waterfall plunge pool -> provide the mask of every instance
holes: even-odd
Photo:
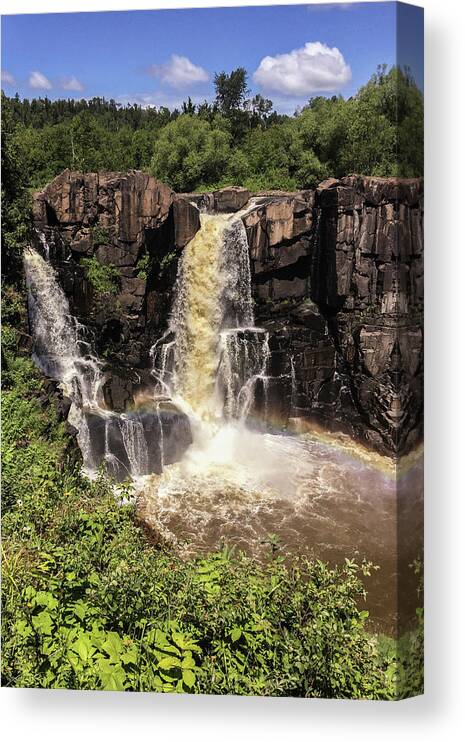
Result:
[[[180,462],[165,467],[163,474],[144,477],[135,482],[138,517],[163,541],[172,544],[187,555],[202,554],[227,544],[263,560],[270,551],[270,536],[278,538],[279,552],[315,557],[334,564],[348,558],[369,560],[379,567],[367,580],[367,607],[373,629],[391,633],[397,623],[406,625],[415,614],[415,575],[409,566],[422,550],[422,451],[410,456],[397,468],[392,460],[369,452],[348,438],[313,435],[297,436],[256,432],[234,422],[222,426],[198,422],[202,432],[194,431],[194,442]]]

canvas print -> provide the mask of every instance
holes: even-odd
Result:
[[[2,16],[2,680],[3,686],[117,691],[396,700],[423,693],[422,527],[423,169],[423,10],[403,3],[383,2]]]

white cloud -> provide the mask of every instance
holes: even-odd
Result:
[[[69,77],[61,78],[60,85],[63,90],[74,91],[82,91],[84,88],[83,84],[74,76]]]
[[[35,89],[39,89],[50,90],[52,87],[52,85],[48,78],[39,71],[32,71],[30,75],[28,80],[29,86]]]
[[[2,70],[1,75],[1,82],[6,84],[13,85],[16,83],[15,78],[9,72],[5,71]]]
[[[335,47],[331,48],[320,42],[307,42],[304,47],[292,50],[288,53],[263,58],[253,76],[254,81],[265,90],[295,96],[307,96],[317,92],[333,92],[339,90],[351,80],[351,71],[339,49]]]
[[[186,57],[174,54],[166,64],[158,65],[152,65],[149,73],[158,78],[163,82],[176,88],[182,88],[194,84],[206,82],[210,79],[207,71],[201,67],[194,64]]]

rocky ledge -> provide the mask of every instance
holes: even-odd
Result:
[[[324,181],[317,189],[297,193],[265,192],[252,196],[245,188],[233,187],[202,194],[175,194],[170,188],[144,173],[84,173],[65,171],[33,198],[38,248],[48,249],[74,313],[89,331],[98,353],[107,361],[106,401],[113,410],[128,409],[150,383],[150,348],[166,329],[179,256],[199,227],[199,210],[241,213],[249,244],[257,325],[269,330],[272,368],[267,390],[270,419],[276,426],[300,428],[316,424],[346,432],[379,451],[395,456],[408,450],[421,439],[423,372],[423,194],[421,181],[362,177],[357,175]]]

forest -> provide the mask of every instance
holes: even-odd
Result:
[[[340,177],[353,172],[382,176],[416,177],[422,175],[423,139],[411,133],[422,130],[423,97],[408,70],[380,68],[355,96],[346,100],[341,96],[313,98],[292,116],[277,114],[271,101],[259,95],[249,98],[246,70],[239,68],[229,73],[222,72],[215,76],[216,99],[196,106],[189,97],[179,110],[143,108],[136,104],[123,106],[100,98],[88,100],[65,100],[2,98],[3,124],[8,146],[15,148],[27,174],[28,186],[40,188],[65,168],[84,171],[140,169],[151,172],[179,192],[204,189],[239,183],[254,192],[266,189],[296,190],[313,187],[326,177]]]

